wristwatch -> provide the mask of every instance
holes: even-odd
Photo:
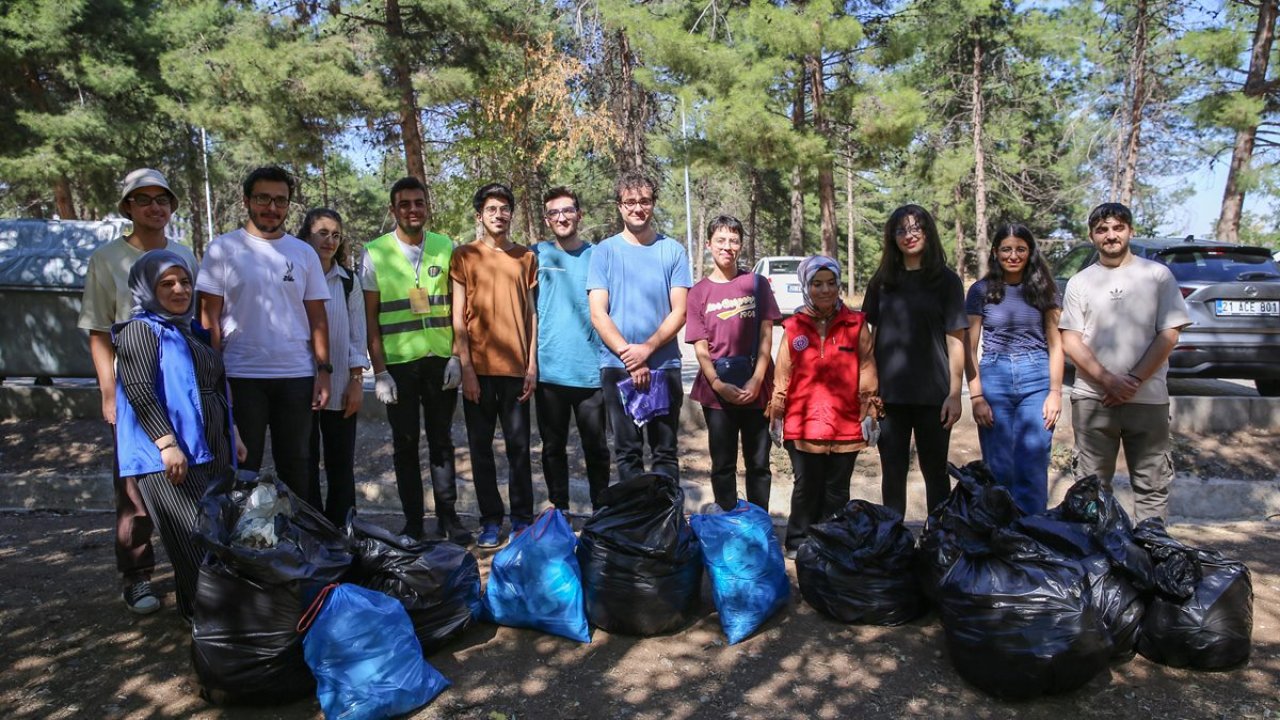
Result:
[[[330,363],[317,363],[316,367],[318,371],[322,371],[331,374],[333,373],[334,369],[333,365]]]

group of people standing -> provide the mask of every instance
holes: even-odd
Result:
[[[119,208],[135,229],[97,250],[91,259],[80,325],[88,330],[106,418],[116,429],[117,560],[129,608],[144,614],[160,607],[150,586],[152,525],[157,522],[175,568],[179,610],[190,618],[198,560],[189,540],[201,495],[226,468],[260,469],[269,431],[276,473],[298,496],[341,525],[356,504],[353,466],[364,373],[369,370],[391,427],[394,474],[405,519],[402,535],[426,536],[420,438],[425,428],[437,537],[485,548],[500,547],[504,518],[514,536],[533,521],[529,399],[535,398],[548,496],[555,507],[569,511],[568,435],[576,420],[594,509],[610,481],[611,449],[620,481],[652,469],[679,479],[680,412],[683,399],[678,332],[694,347],[699,369],[690,394],[706,417],[714,499],[726,511],[736,504],[739,447],[744,457],[746,499],[769,508],[771,435],[787,449],[795,477],[784,547],[793,554],[812,523],[847,504],[857,454],[878,438],[884,504],[904,514],[912,439],[931,509],[950,491],[946,468],[950,429],[960,417],[965,372],[985,458],[1025,511],[1045,508],[1050,437],[1060,413],[1064,353],[1074,360],[1093,404],[1076,407],[1077,473],[1112,474],[1119,442],[1124,442],[1141,514],[1162,514],[1171,468],[1150,457],[1168,449],[1165,362],[1187,313],[1161,266],[1126,254],[1132,220],[1124,206],[1099,206],[1089,224],[1104,269],[1068,286],[1063,314],[1052,277],[1029,230],[1017,224],[999,229],[986,276],[968,290],[946,265],[934,218],[921,206],[903,205],[885,223],[883,257],[859,311],[843,303],[840,265],[826,256],[807,257],[798,270],[804,305],[779,309],[767,279],[738,267],[745,229],[729,215],[713,219],[706,244],[715,269],[694,285],[684,245],[654,227],[657,184],[642,174],[626,174],[615,185],[621,232],[594,245],[578,236],[584,213],[571,189],[556,187],[543,196],[544,220],[553,237],[527,248],[510,240],[513,192],[497,182],[481,187],[472,198],[478,237],[461,245],[427,229],[427,189],[418,178],[401,178],[389,190],[395,229],[367,243],[353,271],[340,214],[324,207],[307,211],[296,237],[283,230],[295,187],[280,167],[250,172],[243,185],[246,224],[211,241],[201,263],[163,234],[177,200],[160,172],[142,168],[125,177]],[[480,519],[476,538],[459,518],[452,423],[460,389]],[[1146,349],[1099,347],[1122,323],[1135,344],[1145,323],[1155,330]],[[509,509],[499,492],[493,440],[500,425],[507,459]],[[1099,302],[1119,297],[1144,310],[1120,324],[1129,307]],[[1159,411],[1129,407],[1164,402],[1164,446],[1160,445]],[[322,457],[329,492],[322,498],[319,465]],[[783,333],[774,358],[774,325]]]

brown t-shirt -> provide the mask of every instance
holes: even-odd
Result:
[[[466,310],[465,319],[473,367],[478,375],[525,377],[530,355],[533,305],[529,302],[530,290],[537,285],[537,263],[535,254],[527,247],[516,245],[506,250],[493,249],[478,240],[454,249],[449,277],[465,287]]]

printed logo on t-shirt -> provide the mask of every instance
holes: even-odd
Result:
[[[727,320],[733,317],[752,318],[756,316],[756,298],[751,295],[734,298],[727,298],[716,302],[708,303],[705,309],[706,315],[714,314],[721,320]]]
[[[801,335],[793,339],[792,344],[793,350],[799,352],[808,348],[810,343],[807,336]]]
[[[294,265],[292,262],[286,262],[286,270],[282,280],[284,282],[295,282],[293,275]]]
[[[1110,292],[1110,297],[1112,301],[1119,301],[1123,299],[1125,293],[1123,288],[1115,287]]]

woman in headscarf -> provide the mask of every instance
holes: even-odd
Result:
[[[129,285],[133,300],[133,319],[111,328],[117,357],[117,453],[121,476],[136,476],[144,500],[157,525],[174,569],[178,607],[184,619],[191,619],[200,555],[189,537],[198,520],[198,503],[214,475],[231,467],[234,431],[231,427],[224,369],[219,354],[193,332],[194,298],[191,268],[181,256],[168,250],[153,250],[141,255],[129,274]]]
[[[782,324],[784,335],[776,360],[774,391],[767,413],[774,424],[781,422],[784,443],[793,464],[794,484],[785,540],[786,555],[792,559],[812,524],[841,509],[850,500],[850,483],[858,452],[867,445],[862,433],[862,420],[873,408],[877,383],[870,331],[861,312],[850,310],[840,298],[840,267],[833,259],[823,256],[811,256],[802,261],[797,271],[805,306]]]

